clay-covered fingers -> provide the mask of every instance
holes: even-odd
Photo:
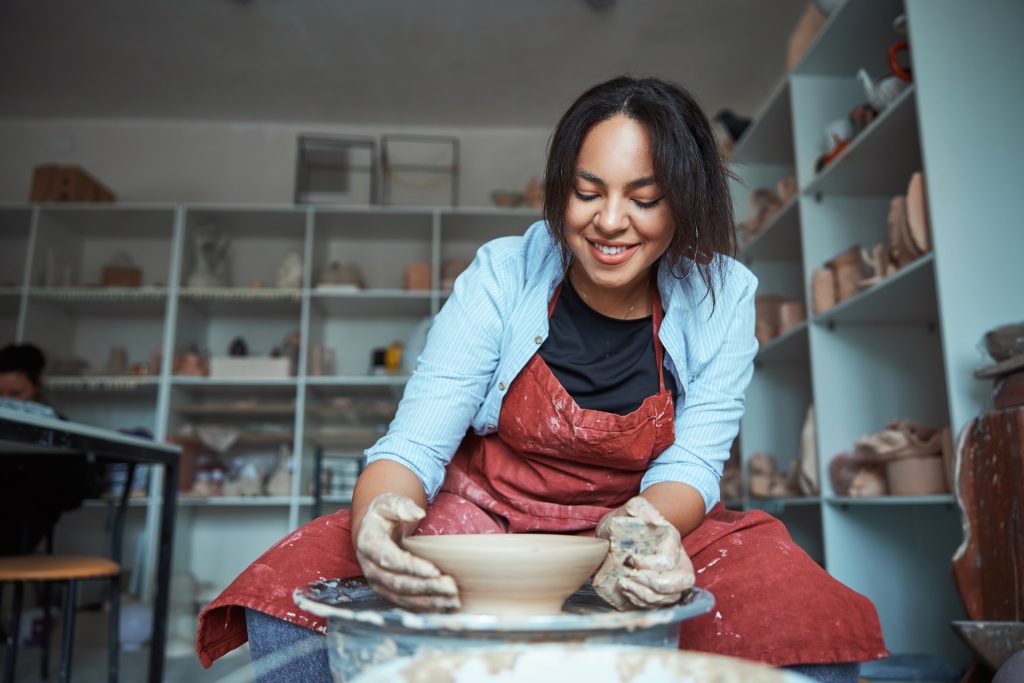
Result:
[[[646,566],[652,564],[661,565],[664,558],[656,558],[658,562],[650,563],[651,557],[635,558],[631,563],[635,567],[626,571],[619,581],[619,587],[633,605],[642,608],[670,605],[678,602],[684,592],[692,588],[695,582],[695,575],[692,564],[685,553],[679,552],[672,568],[668,570]]]
[[[400,523],[404,525],[420,522],[425,516],[425,511],[410,498],[395,493],[384,493],[374,498],[370,503],[364,517],[364,521],[376,519]]]
[[[668,523],[658,510],[645,498],[641,496],[634,496],[625,503],[620,509],[625,513],[631,516],[636,517],[652,525],[667,525]]]
[[[694,585],[695,579],[692,564],[683,550],[679,533],[648,500],[638,496],[631,499],[619,508],[607,514],[598,525],[596,534],[610,541],[609,555],[594,579],[593,584],[600,596],[618,609],[659,607],[673,604],[679,600],[684,592]]]
[[[399,543],[425,515],[424,510],[409,498],[391,493],[385,493],[373,499],[368,507],[357,532],[355,542],[356,557],[370,586],[383,597],[403,607],[418,610],[439,610],[457,608],[459,604],[457,586],[452,578],[442,574],[434,564],[401,548]]]
[[[419,611],[437,611],[449,609],[458,609],[460,605],[457,588],[453,578],[442,574],[434,567],[435,576],[425,577],[399,573],[383,569],[369,561],[362,561],[361,565],[365,576],[370,585],[379,595],[400,606]]]

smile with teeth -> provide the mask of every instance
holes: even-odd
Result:
[[[619,255],[631,247],[626,246],[612,246],[590,242],[590,244],[603,253],[609,255]]]

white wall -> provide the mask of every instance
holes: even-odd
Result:
[[[404,133],[450,135],[460,137],[460,206],[490,206],[490,193],[496,189],[521,191],[532,176],[542,176],[549,128],[466,128],[460,129],[347,126],[318,123],[260,123],[192,122],[165,120],[51,120],[29,121],[8,120],[0,122],[0,201],[27,202],[33,166],[42,163],[74,163],[82,166],[114,191],[119,201],[137,202],[291,203],[293,199],[297,136],[302,133],[373,136]]]

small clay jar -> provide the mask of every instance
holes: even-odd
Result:
[[[778,181],[776,185],[776,193],[780,201],[784,204],[794,197],[797,191],[797,182],[795,176],[786,176]]]
[[[837,303],[836,292],[836,286],[835,275],[832,269],[828,267],[823,267],[815,270],[812,276],[812,301],[815,314],[820,314]]]
[[[779,307],[779,333],[781,334],[791,329],[806,319],[806,307],[802,302],[796,301],[783,301]]]
[[[947,493],[946,480],[942,456],[925,456],[919,457],[902,458],[890,461],[886,466],[886,472],[890,494],[895,495],[931,495]]]
[[[859,260],[855,263],[845,263],[835,268],[836,289],[838,301],[842,301],[852,296],[858,292],[860,282],[864,279],[865,275],[863,267]]]
[[[829,264],[835,275],[837,301],[842,301],[859,292],[859,284],[865,277],[861,254],[861,249],[858,244],[833,257]]]
[[[409,264],[406,268],[404,276],[404,288],[407,290],[429,290],[431,287],[431,269],[429,264],[424,262],[414,262]]]
[[[780,305],[784,302],[784,298],[778,295],[770,294],[757,296],[755,300],[755,311],[757,323],[777,332],[780,323],[779,310]]]

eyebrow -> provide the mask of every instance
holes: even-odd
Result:
[[[652,176],[647,176],[630,181],[626,185],[626,189],[637,189],[657,184],[656,179]],[[601,178],[585,170],[581,169],[576,172],[577,177],[603,187],[607,185]]]

